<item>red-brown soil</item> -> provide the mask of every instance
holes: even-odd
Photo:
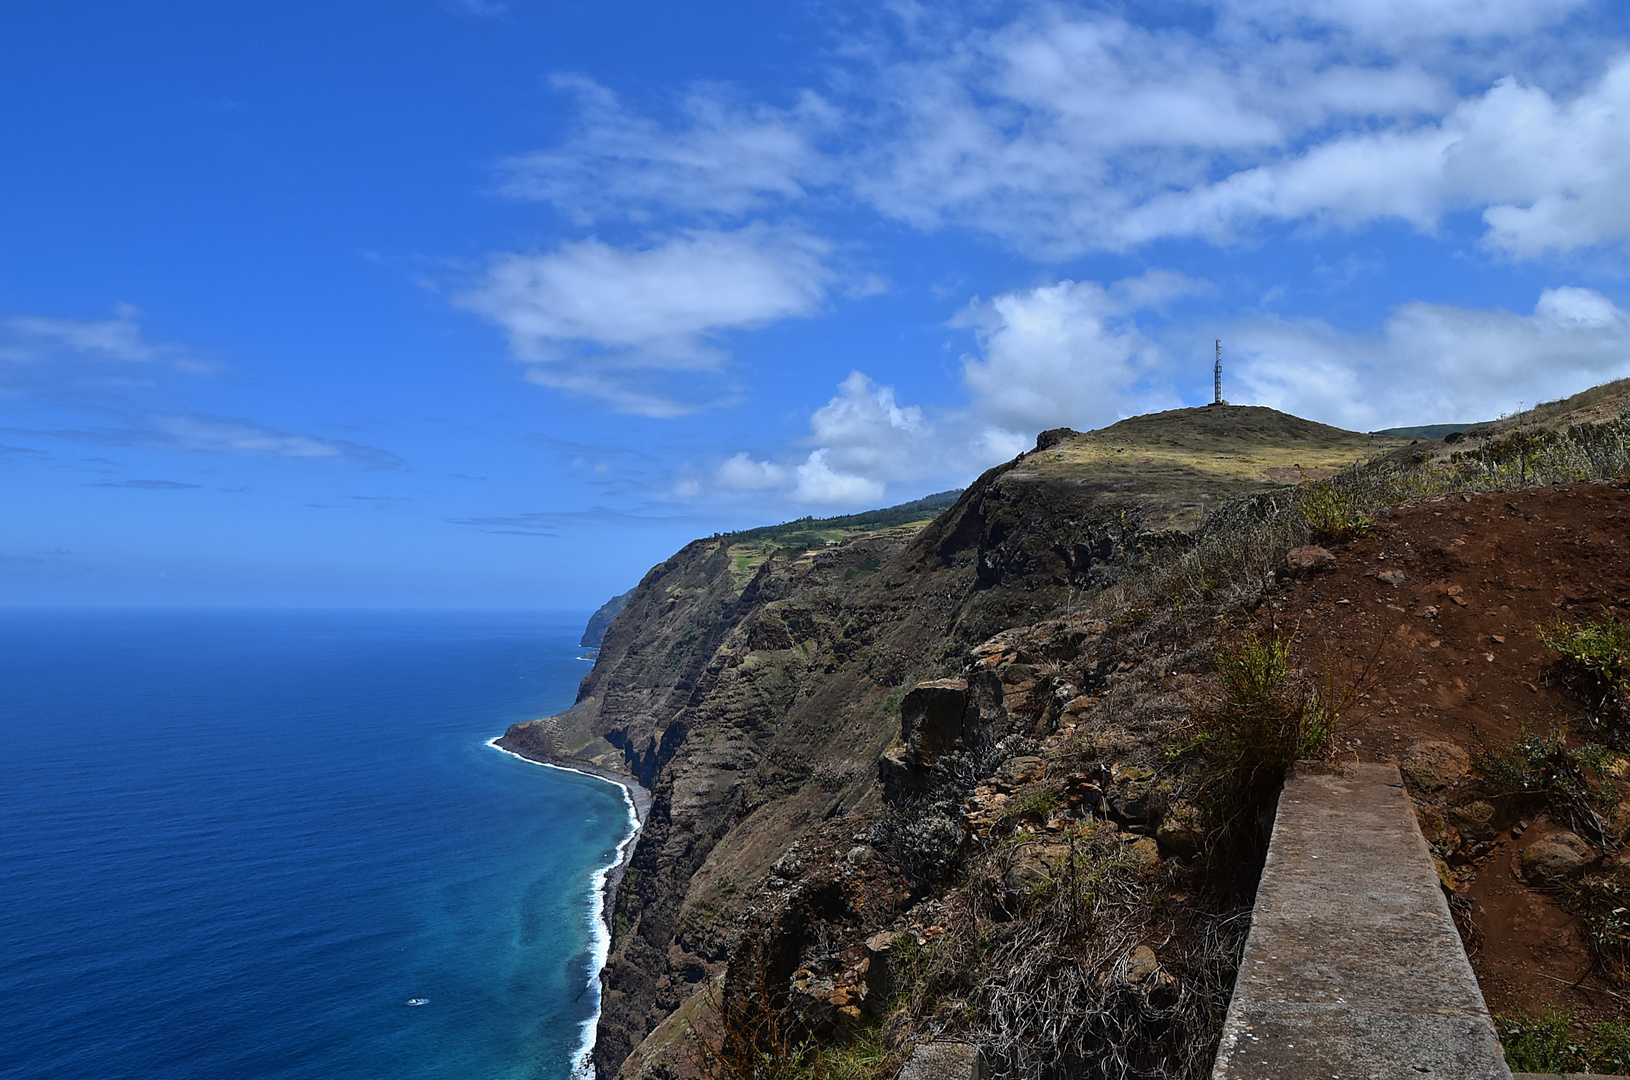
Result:
[[[1454,742],[1471,755],[1515,742],[1523,725],[1543,734],[1555,723],[1572,723],[1569,745],[1583,741],[1580,706],[1555,680],[1536,628],[1561,616],[1587,617],[1607,608],[1630,615],[1630,492],[1608,484],[1577,484],[1516,492],[1437,497],[1398,509],[1378,522],[1371,536],[1337,547],[1334,567],[1270,593],[1273,618],[1296,629],[1303,663],[1363,679],[1337,739],[1338,752],[1373,759],[1407,759],[1412,745],[1436,741]],[[1514,871],[1515,856],[1527,843],[1568,827],[1506,800],[1491,799],[1499,812],[1482,832],[1453,827],[1456,806],[1478,797],[1475,775],[1440,788],[1411,784],[1427,837],[1452,868],[1458,907],[1471,924],[1469,953],[1489,1004],[1495,1012],[1577,1006],[1585,1017],[1622,1013],[1630,991],[1607,980],[1595,965],[1560,891],[1525,884]],[[1608,806],[1630,794],[1630,785],[1604,795]],[[1601,866],[1611,866],[1618,852],[1600,851]]]

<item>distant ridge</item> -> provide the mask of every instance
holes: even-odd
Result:
[[[895,506],[852,514],[823,518],[806,517],[778,524],[719,534],[738,542],[749,542],[778,538],[795,533],[832,529],[859,530],[882,529],[937,517],[940,512],[956,503],[965,489],[959,488],[933,494]]]
[[[1487,428],[1494,422],[1488,421],[1462,424],[1437,424],[1397,427],[1377,430],[1370,434],[1415,439],[1440,439],[1455,433],[1468,433],[1474,430]]]

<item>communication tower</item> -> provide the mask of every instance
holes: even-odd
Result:
[[[1214,388],[1214,401],[1210,404],[1219,406],[1228,404],[1221,396],[1222,363],[1221,356],[1221,340],[1216,338],[1215,343]]]

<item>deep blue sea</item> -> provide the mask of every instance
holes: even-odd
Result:
[[[582,619],[550,615],[414,613],[25,613],[0,611],[0,1079],[338,1078],[469,1080],[567,1077],[597,999],[590,983],[590,881],[628,830],[622,792],[604,781],[529,764],[484,745],[512,722],[563,709],[589,665],[578,659]]]

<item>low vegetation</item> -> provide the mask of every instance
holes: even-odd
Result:
[[[1341,712],[1354,695],[1317,684],[1294,669],[1290,636],[1274,628],[1265,633],[1249,632],[1217,654],[1218,695],[1215,701],[1199,712],[1195,745],[1208,765],[1199,800],[1214,835],[1208,847],[1215,859],[1236,862],[1242,849],[1256,846],[1258,817],[1272,801],[1290,764],[1323,755]]]
[[[1100,596],[1097,604],[1107,612],[1136,619],[1160,607],[1201,601],[1234,602],[1260,592],[1267,577],[1282,568],[1286,551],[1308,543],[1338,543],[1363,534],[1392,507],[1418,499],[1451,493],[1513,490],[1527,486],[1621,479],[1630,475],[1630,411],[1610,418],[1560,429],[1516,428],[1495,436],[1460,443],[1464,448],[1437,454],[1409,447],[1366,464],[1355,465],[1330,478],[1234,499],[1208,515],[1188,543],[1176,548],[1161,544],[1120,583]]]
[[[1627,733],[1623,729],[1630,718],[1630,625],[1605,608],[1596,619],[1570,620],[1560,617],[1550,624],[1539,628],[1540,639],[1554,657],[1561,680],[1588,710],[1588,721],[1595,727],[1607,729],[1616,741],[1622,741]]]
[[[1571,1012],[1552,1011],[1539,1015],[1512,1013],[1497,1018],[1497,1027],[1509,1067],[1515,1073],[1558,1074],[1590,1073],[1622,1075],[1630,1071],[1630,1024],[1618,1019],[1594,1023],[1578,1023]]]
[[[1570,904],[1580,916],[1588,943],[1597,959],[1614,979],[1622,984],[1630,973],[1630,885],[1618,871],[1606,874],[1591,875],[1574,884],[1569,891]]]
[[[1599,803],[1600,792],[1611,791],[1610,776],[1620,760],[1606,747],[1591,742],[1575,748],[1567,747],[1565,730],[1558,724],[1542,735],[1523,724],[1519,738],[1510,746],[1488,749],[1476,761],[1480,771],[1496,794],[1529,799],[1536,806],[1543,805],[1568,824],[1575,832],[1601,847],[1610,845],[1606,808]]]

